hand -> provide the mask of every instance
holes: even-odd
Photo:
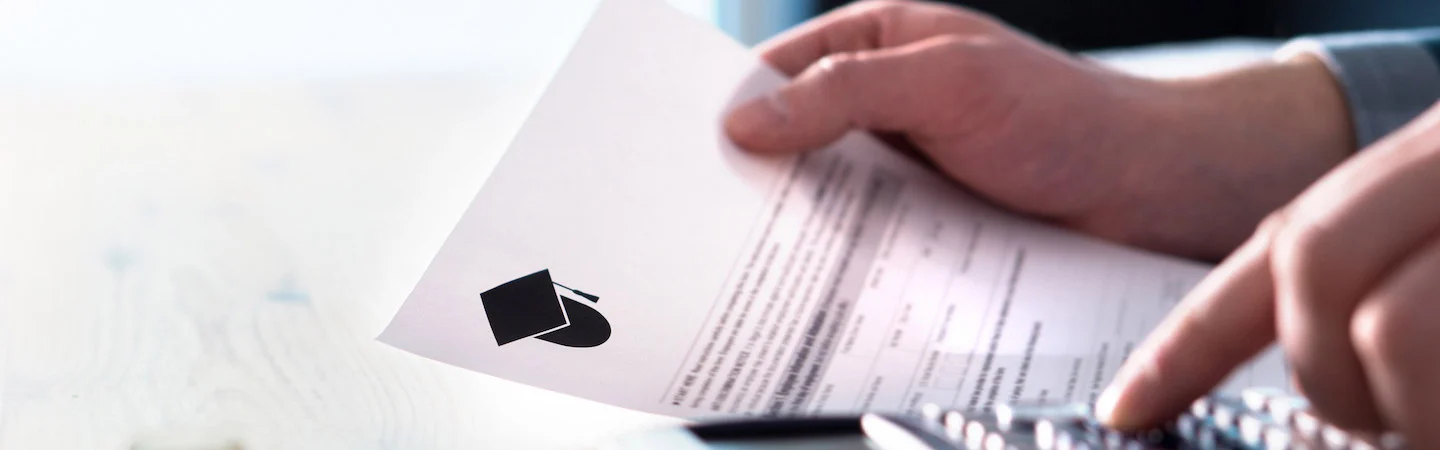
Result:
[[[1440,136],[1440,108],[1440,103],[1410,125],[1368,148],[1326,176],[1264,222],[1254,236],[1204,280],[1130,358],[1100,402],[1102,417],[1116,427],[1133,428],[1165,420],[1217,385],[1231,371],[1278,338],[1297,384],[1320,416],[1343,428],[1362,430],[1388,429],[1403,432],[1412,448],[1440,448],[1440,338]]]
[[[1046,46],[980,14],[946,6],[907,2],[861,2],[813,20],[759,47],[762,57],[795,80],[769,96],[740,106],[727,118],[726,129],[736,143],[756,152],[795,152],[823,147],[849,130],[863,129],[900,134],[956,181],[1002,205],[1124,243],[1204,259],[1219,259],[1239,244],[1262,218],[1353,152],[1343,98],[1321,62],[1311,59],[1265,64],[1208,77],[1160,81],[1129,76]]]

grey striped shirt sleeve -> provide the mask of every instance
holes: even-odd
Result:
[[[1357,148],[1362,148],[1407,123],[1440,99],[1440,37],[1440,28],[1409,30],[1373,31],[1304,37],[1289,42],[1277,52],[1277,57],[1283,58],[1300,53],[1309,53],[1320,57],[1334,75],[1345,93],[1355,133]]]

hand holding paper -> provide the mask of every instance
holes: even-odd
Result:
[[[415,353],[480,372],[640,410],[687,417],[826,413],[858,410],[911,411],[928,402],[963,408],[986,408],[998,402],[1021,400],[1091,401],[1135,344],[1208,268],[1191,262],[1138,251],[1009,215],[859,132],[849,132],[824,149],[797,155],[756,156],[733,147],[720,128],[725,110],[786,84],[785,78],[726,37],[653,1],[612,0],[603,4],[506,154],[381,339]],[[1238,375],[1237,383],[1279,383],[1278,362],[1269,360]],[[555,338],[577,330],[597,330],[600,319],[609,324],[609,337]],[[594,303],[556,281],[605,299]]]
[[[846,132],[861,129],[895,133],[916,146],[945,173],[981,195],[1012,210],[1039,216],[1091,234],[1148,249],[1216,261],[1234,249],[1261,219],[1349,154],[1343,101],[1323,63],[1314,58],[1262,65],[1195,79],[1161,80],[1135,77],[1053,48],[976,12],[923,2],[858,2],[811,21],[760,46],[761,57],[796,79],[760,100],[745,104],[727,118],[727,131],[741,146],[765,153],[789,153],[823,147]]]

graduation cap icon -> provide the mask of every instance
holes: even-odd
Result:
[[[567,287],[552,280],[549,271],[545,269],[507,282],[480,294],[487,318],[498,345],[504,345],[522,339],[532,337],[567,347],[592,347],[600,345],[607,341],[611,334],[610,324],[599,312],[587,304],[562,293],[557,288],[593,303],[598,303],[600,297]]]

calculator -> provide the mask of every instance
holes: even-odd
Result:
[[[925,405],[917,415],[865,414],[860,416],[772,419],[707,422],[628,436],[601,448],[618,450],[649,449],[773,450],[835,449],[840,450],[972,450],[1229,449],[1262,450],[1303,449],[1328,450],[1387,450],[1407,448],[1402,436],[1394,433],[1356,434],[1331,426],[1310,412],[1307,401],[1279,389],[1249,389],[1238,395],[1215,395],[1196,400],[1186,412],[1156,428],[1139,432],[1119,432],[1100,425],[1088,404],[1023,403],[998,405],[991,410],[970,412],[944,409],[935,405]]]

